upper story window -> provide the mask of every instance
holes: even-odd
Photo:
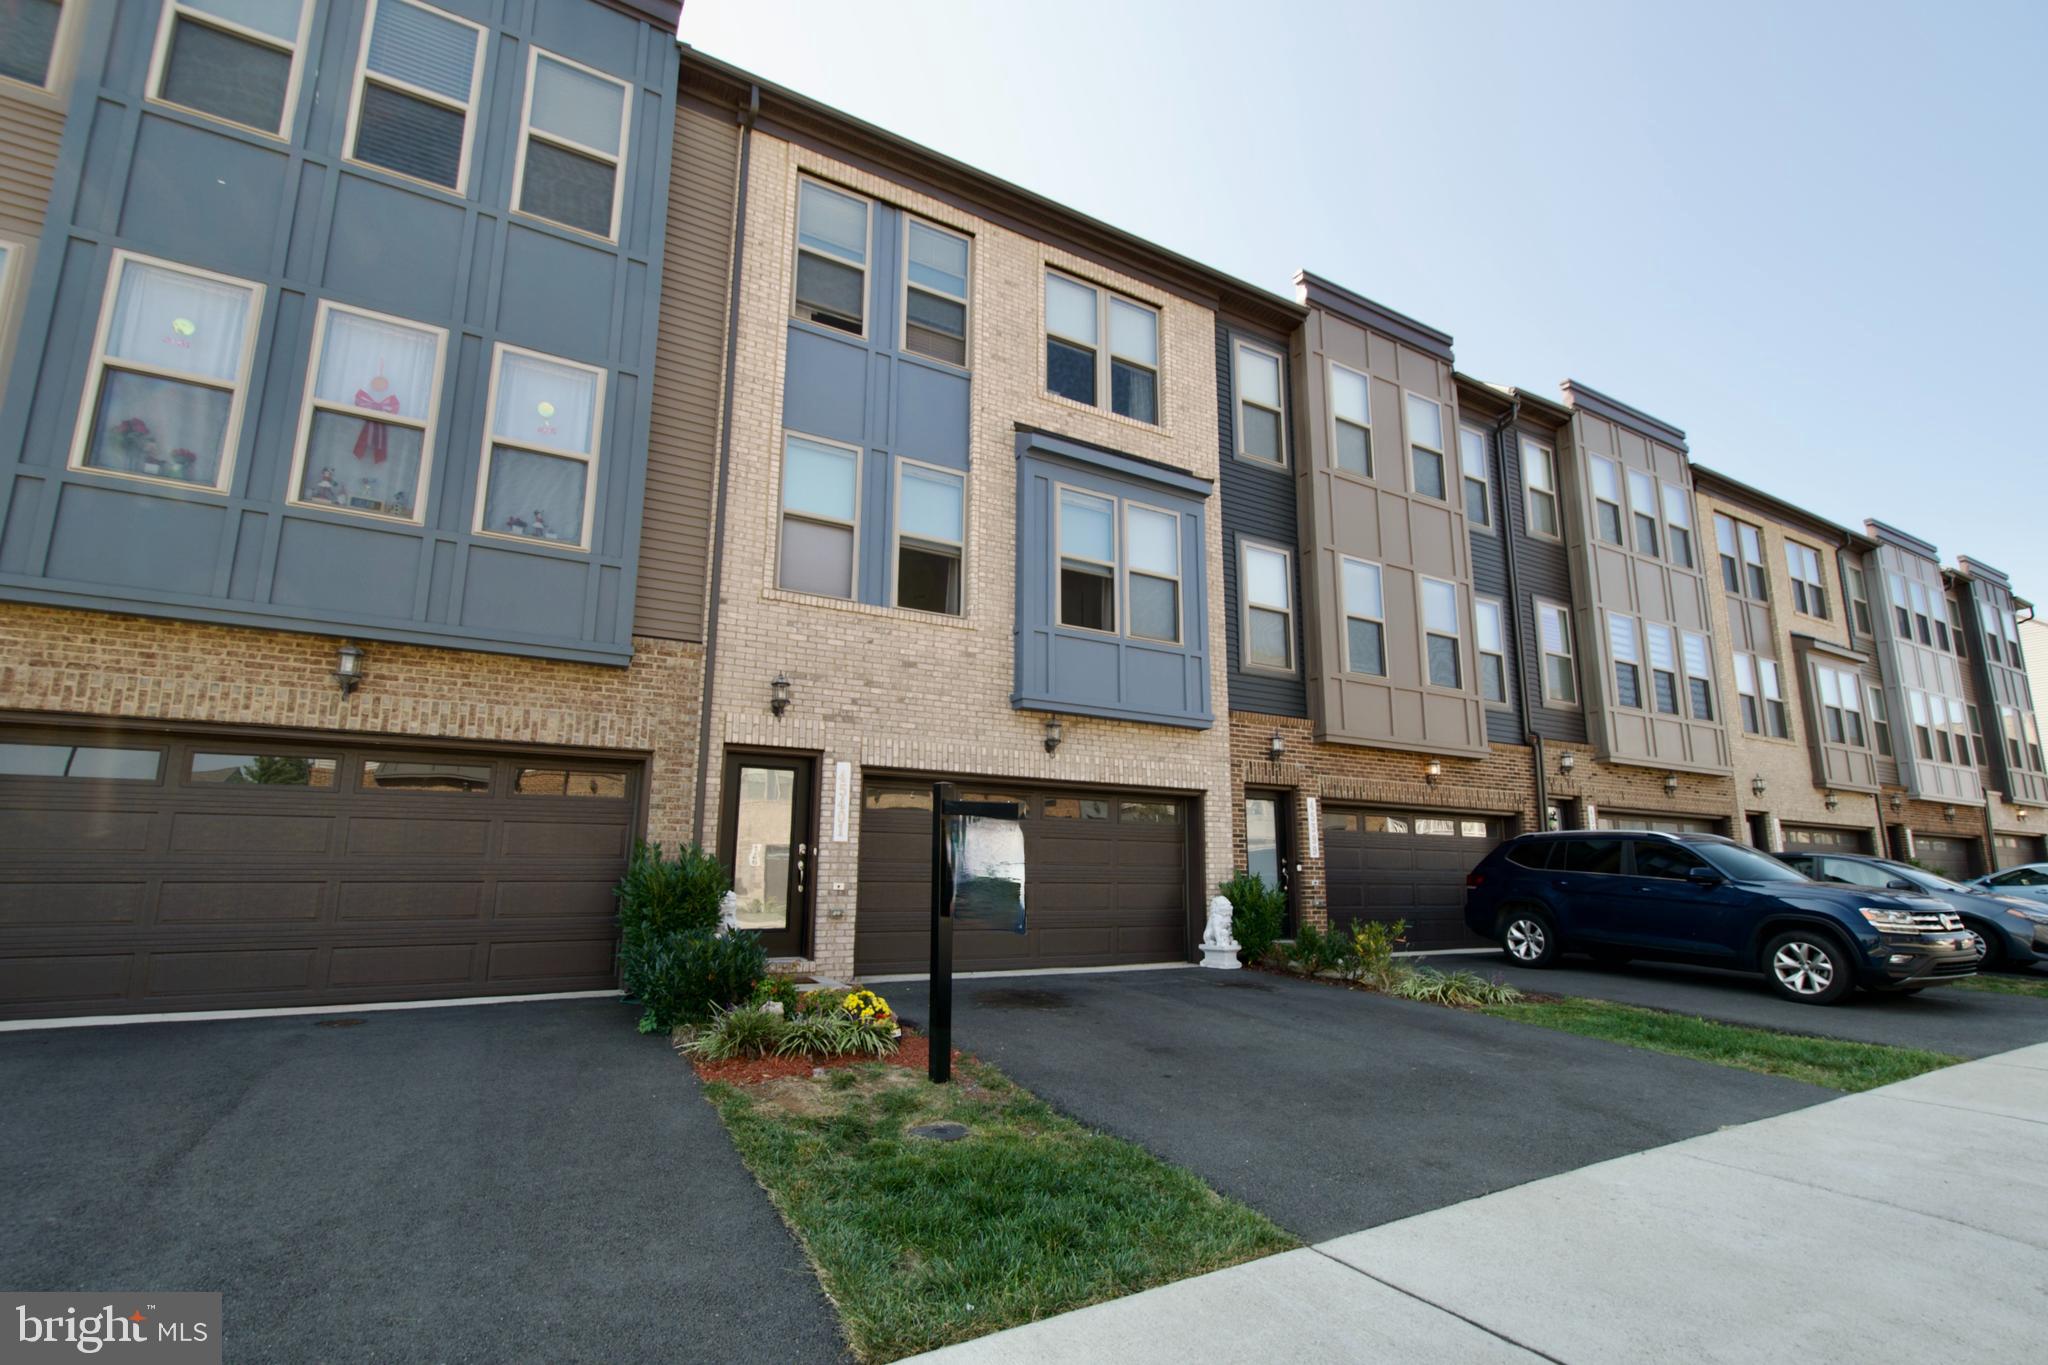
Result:
[[[1462,688],[1461,655],[1461,635],[1457,588],[1454,583],[1426,578],[1420,578],[1428,681],[1433,686],[1451,689]]]
[[[1527,505],[1527,524],[1532,535],[1554,539],[1560,537],[1555,460],[1552,449],[1524,441],[1522,445],[1522,462]]]
[[[1656,480],[1644,471],[1631,469],[1628,473],[1628,484],[1636,552],[1655,558],[1661,558],[1662,551],[1659,539],[1659,512]]]
[[[2020,713],[2021,722],[2024,729],[2030,765],[2037,772],[2048,771],[2044,766],[2042,748],[2036,715],[2029,709]]]
[[[1181,518],[1176,512],[1064,486],[1057,493],[1057,548],[1059,560],[1058,623],[1065,627],[1119,634],[1119,575],[1125,623],[1121,632],[1129,637],[1178,644],[1182,635]]]
[[[1293,573],[1290,553],[1281,548],[1240,541],[1240,580],[1244,617],[1241,630],[1243,666],[1286,672],[1294,671],[1292,644],[1294,636],[1291,600]]]
[[[1820,553],[1815,548],[1788,539],[1784,545],[1795,611],[1822,619],[1828,618],[1828,598]]]
[[[1960,658],[1967,658],[1962,610],[1958,598],[1952,594],[1946,598],[1947,629],[1946,636],[1954,653]]]
[[[219,491],[227,490],[245,402],[263,287],[248,281],[115,251],[71,456],[71,466]]]
[[[1058,620],[1061,625],[1110,633],[1117,632],[1117,598],[1116,585],[1118,536],[1115,499],[1063,488],[1058,493],[1058,533],[1059,577]]]
[[[465,193],[483,65],[484,28],[416,0],[372,0],[357,72],[347,142],[351,159],[460,193]]]
[[[1823,732],[1828,742],[1863,747],[1866,743],[1862,712],[1860,680],[1855,672],[1825,665],[1816,665],[1821,702]]]
[[[1680,684],[1676,635],[1671,627],[1657,622],[1645,622],[1644,627],[1652,681],[1652,699],[1655,710],[1662,714],[1681,715]]]
[[[867,201],[808,180],[799,183],[794,309],[797,318],[857,335],[864,334],[870,208]]]
[[[1970,735],[1975,744],[1980,766],[1989,764],[1989,753],[1982,725],[1982,719],[1979,708],[1970,704],[1966,709],[1968,717]]]
[[[420,522],[431,462],[447,332],[323,300],[318,309],[290,488],[293,502]]]
[[[148,89],[154,99],[288,140],[291,114],[303,55],[310,7],[301,0],[166,0],[162,10]]]
[[[626,82],[536,48],[531,48],[512,203],[520,212],[609,240],[616,239],[631,103]]]
[[[1873,622],[1870,611],[1866,577],[1862,568],[1854,563],[1844,565],[1846,586],[1849,608],[1855,630],[1866,636],[1874,636]]]
[[[1910,716],[1914,734],[1916,751],[1923,760],[1932,762],[1935,757],[1934,730],[1931,723],[1927,696],[1919,691],[1909,689],[1906,694],[1908,699]]]
[[[2016,668],[2024,667],[2021,642],[2017,617],[2012,608],[2000,608],[2008,654],[2008,661]]]
[[[1337,469],[1370,478],[1374,473],[1370,413],[1370,383],[1367,375],[1330,362],[1329,390],[1332,419],[1332,453]]]
[[[1237,401],[1236,453],[1247,459],[1276,466],[1286,465],[1282,388],[1283,365],[1278,353],[1239,340],[1233,347],[1235,390]]]
[[[495,350],[474,531],[478,533],[529,540],[571,549],[590,548],[606,378],[604,370],[499,342]]]
[[[1503,705],[1507,700],[1507,679],[1503,604],[1497,600],[1474,599],[1476,642],[1480,689],[1484,701]]]
[[[1713,675],[1707,639],[1704,635],[1685,631],[1682,636],[1682,645],[1692,717],[1696,720],[1711,721],[1715,718],[1713,699]]]
[[[1543,663],[1543,692],[1545,703],[1576,705],[1578,701],[1577,680],[1570,615],[1564,606],[1537,600],[1535,605]]]
[[[1644,705],[1641,686],[1640,654],[1637,642],[1637,621],[1632,617],[1610,612],[1607,616],[1608,636],[1613,663],[1617,706],[1640,709]]]
[[[1459,429],[1460,461],[1463,479],[1464,503],[1469,526],[1489,529],[1491,525],[1490,482],[1487,433],[1477,428],[1461,425]]]
[[[1598,456],[1589,456],[1590,479],[1595,505],[1595,529],[1599,538],[1618,546],[1625,545],[1619,466],[1614,461]]]
[[[967,237],[906,217],[906,248],[903,346],[906,350],[964,368],[967,362],[970,245]]]
[[[1385,623],[1382,570],[1380,565],[1347,557],[1341,559],[1342,595],[1346,632],[1346,670],[1356,674],[1387,676],[1384,647]]]
[[[1716,541],[1725,591],[1760,601],[1768,601],[1768,577],[1764,562],[1760,530],[1753,526],[1716,513],[1715,518]]]
[[[896,606],[955,616],[962,612],[962,587],[965,534],[965,478],[961,473],[898,459],[895,521],[896,553]]]
[[[1107,386],[1111,412],[1155,425],[1158,419],[1159,315],[1154,309],[1059,274],[1047,272],[1045,290],[1047,341],[1046,381],[1049,392],[1089,406],[1100,406],[1099,394]],[[1109,343],[1106,352],[1099,342],[1106,335]]]
[[[854,598],[857,576],[860,450],[786,432],[783,465],[782,511],[778,557],[778,585],[788,590],[849,599]]]
[[[1133,502],[1125,502],[1129,635],[1176,644],[1180,639],[1181,610],[1180,516]]]
[[[1671,561],[1683,567],[1691,568],[1695,565],[1691,513],[1691,500],[1684,488],[1672,485],[1660,485]]]
[[[1888,759],[1894,757],[1891,731],[1882,688],[1873,688],[1866,693],[1867,708],[1870,720],[1872,736],[1877,752]]]
[[[1783,739],[1789,737],[1789,716],[1784,701],[1777,664],[1774,660],[1739,651],[1733,656],[1743,729],[1748,733]]]
[[[1411,393],[1405,396],[1414,491],[1420,495],[1440,500],[1448,499],[1442,410],[1440,404]]]
[[[2004,662],[2004,654],[2001,643],[1999,613],[1990,603],[1980,598],[1978,602],[1980,624],[1984,631],[1987,655],[1995,662]]]
[[[1922,645],[1931,647],[1934,643],[1931,628],[1933,616],[1932,595],[1923,583],[1916,579],[1906,581],[1905,585],[1911,606],[1914,631],[1915,636]]]
[[[0,77],[41,88],[50,85],[56,49],[63,16],[62,0],[5,0],[0,6]]]

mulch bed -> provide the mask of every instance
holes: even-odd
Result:
[[[691,1063],[700,1080],[747,1086],[778,1079],[808,1077],[816,1070],[840,1068],[875,1061],[923,1072],[928,1067],[930,1047],[927,1038],[905,1026],[896,1053],[883,1058],[850,1056],[833,1058],[785,1057],[736,1058],[715,1062],[691,1059]],[[956,1047],[952,1055],[956,1061],[962,1056]]]

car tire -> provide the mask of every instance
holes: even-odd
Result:
[[[1508,960],[1515,965],[1533,968],[1547,968],[1555,965],[1559,953],[1558,938],[1553,924],[1544,912],[1516,906],[1507,911],[1502,921],[1501,943]]]
[[[1855,986],[1852,958],[1833,935],[1815,930],[1798,929],[1776,935],[1764,947],[1760,962],[1768,984],[1779,997],[1801,1004],[1824,1005],[1837,1003],[1851,992]]]
[[[1997,930],[1988,930],[1976,924],[1966,920],[1965,925],[1985,943],[1985,952],[1978,964],[1978,971],[2004,971],[2007,956],[2004,944]]]

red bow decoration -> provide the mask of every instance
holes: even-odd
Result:
[[[368,454],[376,464],[383,464],[388,456],[388,434],[383,424],[373,421],[365,421],[354,447],[354,456],[361,461]],[[354,400],[356,406],[396,415],[400,406],[398,396],[390,395],[380,401],[362,389],[357,389]]]

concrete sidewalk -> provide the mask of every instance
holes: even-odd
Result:
[[[1116,1358],[1122,1365],[1203,1357],[1343,1361],[1548,1360],[1590,1362],[2023,1360],[2040,1353],[2040,1299],[2048,1268],[2048,1043],[1584,1168],[1278,1256],[982,1338],[923,1358],[953,1364]]]

